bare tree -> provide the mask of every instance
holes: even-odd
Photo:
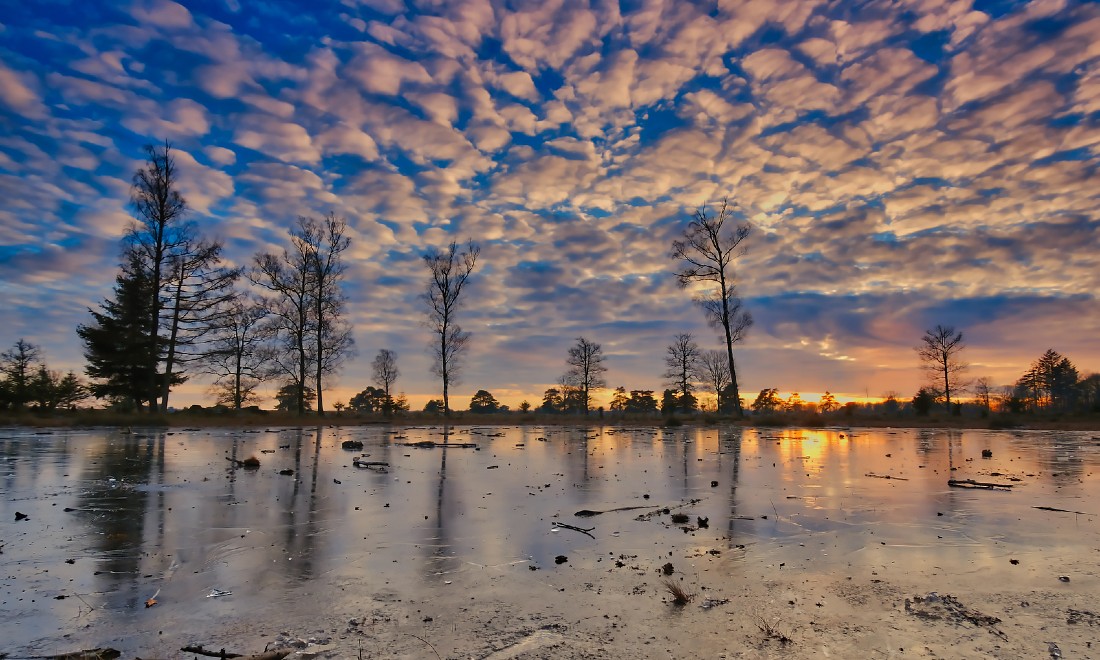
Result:
[[[685,230],[681,239],[673,241],[670,257],[683,263],[683,268],[676,273],[680,286],[685,288],[697,282],[708,283],[714,288],[696,300],[704,309],[711,324],[723,329],[731,388],[732,404],[738,415],[743,415],[733,353],[733,344],[743,339],[745,333],[752,324],[752,316],[742,309],[742,304],[736,293],[736,280],[732,263],[745,252],[740,245],[749,234],[751,226],[747,223],[739,224],[734,220],[734,212],[727,200],[723,200],[721,208],[716,215],[708,215],[705,205],[696,211],[693,219]]]
[[[162,314],[161,324],[167,333],[164,344],[164,364],[160,395],[161,410],[166,412],[171,386],[182,380],[182,367],[191,362],[203,359],[208,337],[219,325],[227,303],[236,296],[233,287],[243,269],[223,266],[221,252],[223,247],[220,242],[193,238],[189,233],[167,261],[164,276],[167,299]]]
[[[272,361],[273,368],[291,380],[283,389],[290,387],[296,388],[296,405],[290,406],[301,415],[307,411],[306,387],[310,356],[307,347],[310,329],[311,295],[312,289],[310,261],[312,254],[307,243],[292,228],[291,233],[291,250],[283,250],[281,255],[266,253],[256,255],[249,277],[252,282],[273,294],[265,298],[263,304],[270,312],[272,325],[277,341],[286,350],[274,352]]]
[[[993,389],[992,380],[988,377],[981,377],[976,380],[973,385],[973,389],[977,402],[982,408],[984,413],[988,414],[991,410],[991,402]]]
[[[32,382],[34,375],[35,366],[41,358],[41,351],[39,347],[21,338],[13,344],[12,348],[0,354],[0,371],[4,374],[12,405],[17,410],[21,409],[24,405],[32,400]]]
[[[383,391],[385,396],[384,411],[388,415],[394,413],[393,399],[391,389],[401,374],[397,366],[397,356],[395,352],[388,349],[380,349],[373,362],[372,366],[374,381]]]
[[[578,337],[575,345],[568,350],[567,364],[570,366],[562,380],[562,385],[574,387],[578,390],[580,407],[587,413],[591,406],[591,392],[607,386],[603,375],[608,369],[604,363],[605,359],[601,345],[587,340],[583,337]]]
[[[227,404],[238,410],[244,405],[259,400],[256,390],[269,374],[267,364],[270,357],[270,342],[274,329],[272,325],[265,322],[269,313],[262,301],[241,294],[227,303],[212,336],[203,362],[204,370],[216,377],[214,388],[218,403]]]
[[[342,260],[342,254],[350,245],[350,238],[346,236],[347,225],[346,220],[331,213],[319,221],[312,218],[299,218],[300,237],[309,246],[310,264],[312,270],[314,339],[313,354],[318,415],[324,415],[322,377],[335,373],[346,359],[354,353],[354,341],[350,328],[344,320],[343,315],[346,299],[340,286],[346,267]]]
[[[967,364],[961,361],[959,354],[965,347],[962,331],[956,332],[955,327],[938,325],[934,328],[926,331],[915,349],[922,363],[923,368],[938,382],[942,382],[948,410],[951,411],[951,393],[961,386],[958,381],[964,371],[968,368]]]
[[[702,352],[699,362],[700,377],[713,389],[716,395],[716,407],[720,413],[723,409],[723,392],[729,384],[729,373],[726,355],[723,351],[709,350]]]
[[[694,408],[694,402],[691,394],[695,388],[695,383],[700,366],[701,352],[698,345],[690,333],[683,333],[676,336],[674,342],[666,347],[666,356],[665,361],[667,369],[663,375],[669,385],[679,392],[680,408],[686,412]]]
[[[131,189],[131,204],[135,211],[135,219],[128,232],[126,240],[148,270],[151,292],[150,320],[152,331],[149,355],[152,362],[147,373],[157,374],[159,362],[165,352],[164,340],[160,337],[162,314],[165,303],[165,273],[169,261],[192,236],[194,230],[183,221],[189,207],[177,189],[176,169],[169,142],[165,142],[163,148],[146,145],[147,163],[134,174]],[[156,377],[154,383],[149,383],[151,408],[154,412],[158,409],[157,400],[172,383],[172,376]],[[166,401],[159,407],[166,410]]]
[[[430,273],[427,291],[422,295],[427,307],[428,324],[435,336],[431,350],[434,359],[433,372],[442,379],[444,415],[450,415],[449,387],[457,381],[461,366],[461,360],[468,346],[470,335],[461,329],[456,318],[461,301],[461,294],[476,265],[481,248],[470,239],[461,251],[455,240],[444,250],[433,249],[422,257]]]

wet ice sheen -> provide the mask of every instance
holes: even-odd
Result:
[[[866,429],[584,428],[458,426],[445,436],[442,428],[366,427],[180,431],[52,430],[0,429],[0,544],[0,652],[21,656],[109,645],[131,653],[176,643],[245,634],[260,625],[320,629],[368,602],[418,600],[478,582],[478,589],[516,590],[533,566],[549,581],[560,571],[603,571],[620,555],[651,555],[669,548],[723,556],[730,580],[777,570],[815,572],[903,569],[1043,585],[1094,555],[1100,541],[1097,519],[1099,440],[1093,433]],[[1013,485],[1008,492],[948,488],[949,477]],[[452,443],[477,443],[478,448],[416,448],[403,444],[446,439]],[[664,507],[690,515],[686,533],[666,515],[647,515]],[[1072,575],[1074,587],[1095,592],[1095,574]],[[365,454],[368,461],[389,463],[389,470],[356,468],[352,460]],[[262,462],[257,471],[233,467],[252,455]],[[361,453],[340,448],[345,440],[362,440]],[[591,538],[554,522],[594,529]],[[573,516],[581,509],[607,512],[587,519]],[[691,529],[699,516],[709,518],[708,529]],[[1085,514],[1039,510],[1038,505]]]

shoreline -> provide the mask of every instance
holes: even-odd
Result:
[[[690,416],[625,415],[597,412],[587,416],[532,413],[507,413],[485,414],[454,412],[450,417],[434,414],[415,412],[387,419],[379,416],[331,412],[321,417],[311,414],[304,416],[272,411],[182,411],[165,414],[124,414],[101,410],[44,413],[0,413],[0,426],[22,428],[100,428],[109,427],[228,428],[346,426],[543,426],[547,427],[580,426],[619,427],[646,426],[702,428],[721,426],[756,428],[912,428],[918,429],[1100,431],[1100,414],[1080,415],[1009,415],[995,414],[988,417],[918,416],[891,416],[798,414],[749,416],[741,419],[701,412]]]

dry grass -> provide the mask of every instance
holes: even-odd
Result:
[[[696,594],[687,590],[680,582],[672,579],[666,579],[661,582],[672,598],[672,603],[678,606],[683,606],[689,603],[695,598]]]
[[[760,616],[757,622],[757,626],[767,639],[773,639],[778,641],[781,645],[785,646],[794,642],[789,636],[778,628],[779,621],[771,622],[762,616]]]

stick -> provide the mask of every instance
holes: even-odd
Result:
[[[559,522],[555,522],[554,525],[558,527],[564,528],[579,532],[587,535],[592,538],[595,538],[590,532],[596,528],[590,528],[586,529]]]
[[[224,648],[219,651],[209,651],[204,649],[202,645],[196,646],[186,646],[179,649],[183,652],[188,653],[192,653],[205,656],[225,659],[242,657],[242,654],[226,652]]]
[[[1040,510],[1055,512],[1060,512],[1073,513],[1079,515],[1094,515],[1085,512],[1075,511],[1052,507],[1046,506],[1033,506],[1032,508]]]
[[[883,479],[892,480],[908,481],[908,478],[903,478],[890,475],[881,475],[873,473],[868,473],[864,476]]]
[[[120,652],[112,648],[95,648],[97,649],[83,650],[69,653],[47,656],[35,656],[51,660],[109,660],[121,657]],[[6,658],[8,654],[0,654],[0,658]]]
[[[652,506],[632,506],[615,508],[603,511],[586,509],[578,511],[573,515],[580,517],[591,517],[605,513],[620,511],[624,511],[642,509],[648,509],[652,508],[659,509],[663,507],[650,505]]]
[[[382,467],[387,468],[391,465],[387,462],[381,461],[363,461],[356,459],[352,461],[356,467],[367,468]]]
[[[442,660],[441,656],[438,653],[435,648],[431,643],[424,639],[412,633],[407,633],[419,640],[428,645],[439,660]]]
[[[1013,488],[1013,484],[1003,484],[988,482],[981,482],[970,479],[961,480],[949,479],[948,483],[949,487],[967,488],[988,489],[992,490],[997,489],[1009,489]]]

